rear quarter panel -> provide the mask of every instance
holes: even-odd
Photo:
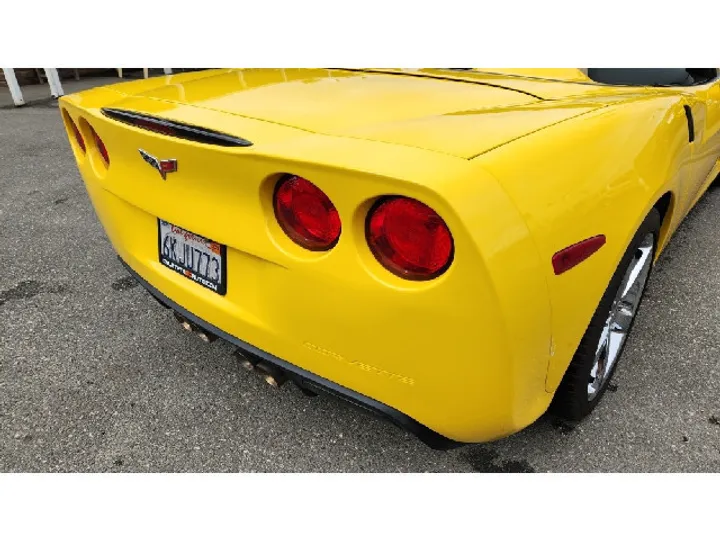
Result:
[[[675,203],[682,199],[683,188],[691,181],[691,160],[686,119],[683,108],[686,97],[663,96],[651,98],[640,98],[590,113],[516,141],[475,159],[500,182],[528,224],[543,262],[541,267],[548,284],[552,315],[552,339],[546,388],[550,393],[556,390],[597,306],[633,235],[652,207],[666,193],[672,193],[673,200],[661,233],[660,248],[664,246],[687,209]],[[559,276],[554,275],[551,260],[553,254],[571,244],[604,233],[608,242],[598,252],[576,267]]]

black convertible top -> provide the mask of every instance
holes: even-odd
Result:
[[[713,68],[589,68],[587,74],[590,79],[603,84],[641,86],[691,86],[705,83],[717,77],[717,69]]]

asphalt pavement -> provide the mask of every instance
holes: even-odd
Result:
[[[52,104],[0,111],[0,472],[68,471],[87,472],[222,472],[226,471],[321,472],[590,472],[720,472],[720,188],[710,191],[686,220],[654,270],[645,299],[611,389],[592,417],[572,429],[545,416],[521,433],[494,443],[462,447],[448,452],[433,451],[402,430],[331,396],[306,397],[291,384],[276,390],[239,366],[231,346],[220,341],[209,345],[180,330],[172,315],[152,300],[127,274],[119,263],[93,211],[73,159],[56,105]]]

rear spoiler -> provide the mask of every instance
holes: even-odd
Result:
[[[164,119],[127,110],[111,108],[102,108],[101,110],[104,115],[110,118],[133,126],[169,136],[193,141],[199,143],[229,147],[251,147],[253,143],[245,139],[208,129]]]

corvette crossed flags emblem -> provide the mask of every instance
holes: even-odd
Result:
[[[177,159],[167,159],[161,160],[150,154],[142,149],[138,149],[143,160],[159,172],[164,181],[168,173],[177,172]]]

